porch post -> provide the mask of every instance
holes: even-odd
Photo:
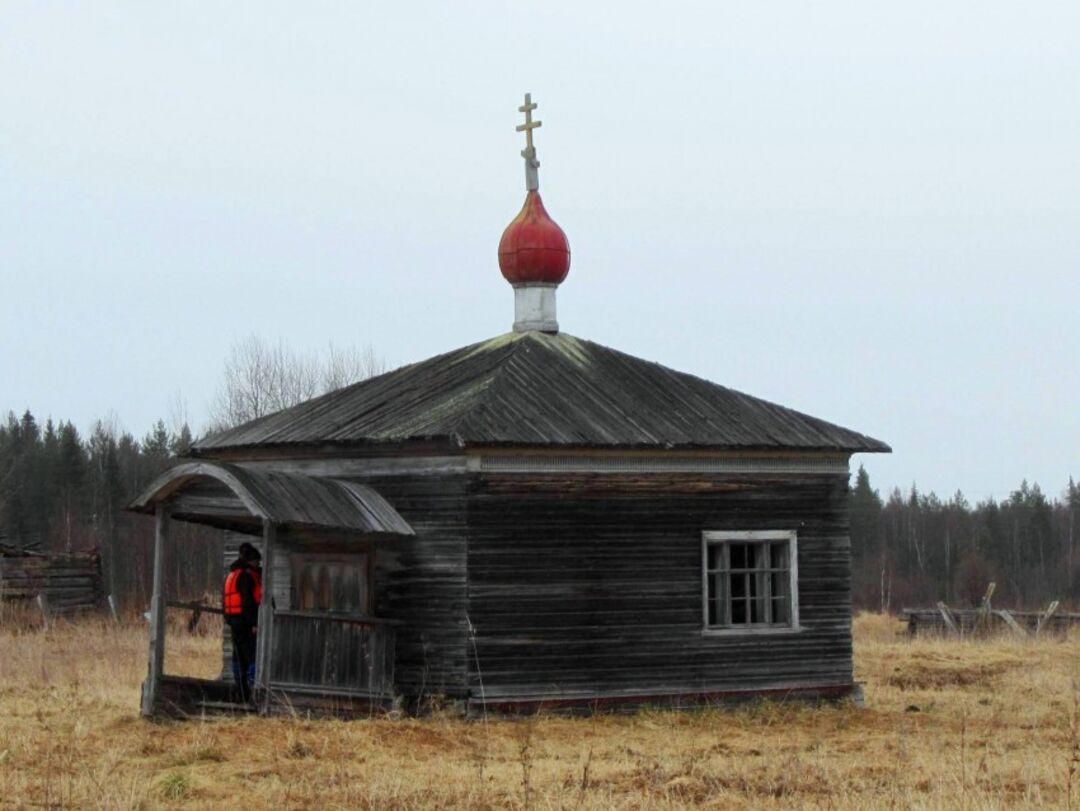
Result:
[[[148,676],[143,689],[141,715],[148,716],[152,715],[159,690],[161,678],[163,674],[166,625],[166,606],[164,577],[165,565],[165,550],[169,528],[170,506],[159,502],[155,506],[156,529],[155,534],[150,629]]]
[[[277,525],[268,520],[264,520],[263,535],[263,543],[262,600],[259,611],[259,621],[257,639],[257,666],[256,685],[261,693],[262,706],[264,710],[269,706],[270,675],[273,657],[273,622],[274,556],[277,531]]]

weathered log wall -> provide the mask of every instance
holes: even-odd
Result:
[[[34,555],[6,556],[0,554],[0,598],[27,600],[36,598],[40,594],[46,598],[49,612],[61,614],[102,607],[104,598],[99,555],[58,556],[32,554]]]
[[[416,531],[416,537],[394,539],[378,544],[375,557],[375,615],[397,620],[395,679],[399,692],[413,702],[437,695],[455,698],[465,697],[467,689],[466,562],[466,477],[462,474],[442,474],[420,477],[411,475],[368,478],[361,480],[378,491]]]
[[[416,531],[416,536],[374,542],[373,615],[398,621],[395,683],[409,706],[433,694],[468,699],[474,711],[482,704],[522,710],[535,703],[656,700],[804,691],[818,695],[840,696],[852,688],[850,573],[846,476],[837,472],[647,473],[523,473],[453,470],[364,473],[355,469],[319,472],[358,480],[378,490]],[[703,530],[766,530],[795,530],[798,535],[800,630],[718,636],[703,632],[701,550]],[[279,558],[284,566],[290,542],[283,536]],[[277,607],[288,607],[288,594],[280,594]],[[276,580],[280,589],[290,581],[284,575]]]
[[[524,701],[569,699],[583,701],[752,691],[810,689],[843,693],[852,683],[850,560],[845,475],[828,474],[473,474],[469,493],[468,615],[475,630],[475,656],[469,656],[470,705],[475,711],[482,701],[519,707]],[[703,633],[701,550],[703,530],[760,530],[793,529],[797,531],[801,631],[720,636]]]

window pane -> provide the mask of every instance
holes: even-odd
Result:
[[[707,567],[712,570],[722,569],[726,568],[724,565],[724,548],[723,544],[710,544],[707,548]]]
[[[737,600],[744,599],[747,595],[746,581],[747,577],[745,574],[730,575],[731,591],[731,598]]]
[[[721,620],[718,617],[718,604],[716,600],[710,599],[707,602],[707,624],[711,626],[720,624]]]
[[[322,565],[318,565],[313,567],[318,573],[318,595],[316,601],[316,608],[319,610],[329,610],[332,604],[332,595],[330,574],[326,566]]]
[[[772,601],[772,607],[773,611],[772,622],[775,624],[789,624],[790,622],[788,611],[788,603],[786,599],[782,598],[774,598]]]
[[[775,572],[770,575],[771,579],[771,595],[775,598],[787,598],[789,590],[790,576],[789,572]]]
[[[770,544],[771,552],[771,568],[778,569],[789,569],[788,554],[788,543],[785,541]]]
[[[748,545],[744,544],[730,544],[730,561],[732,569],[743,569],[748,568]]]
[[[751,610],[751,623],[763,623],[767,622],[765,613],[766,609],[766,602],[764,597],[753,600],[750,604]]]
[[[739,599],[731,601],[731,621],[733,625],[740,624],[745,624],[747,621],[747,604],[745,600]]]
[[[754,599],[764,596],[764,575],[760,573],[754,573],[746,575],[749,585],[749,596]]]
[[[299,591],[300,591],[299,606],[300,610],[313,610],[316,606],[315,587],[311,573],[310,567],[305,567],[301,573]]]
[[[766,556],[767,554],[767,544],[758,543],[750,546],[751,554],[750,558],[751,562],[750,567],[756,569],[762,569],[767,568]]]
[[[709,576],[710,593],[709,598],[722,606],[726,605],[726,601],[728,597],[726,586],[728,575],[720,573]],[[717,622],[724,622],[722,607]]]
[[[346,565],[341,572],[340,585],[340,594],[335,596],[334,609],[345,612],[359,612],[359,607],[357,603],[359,593],[359,580],[356,566]]]

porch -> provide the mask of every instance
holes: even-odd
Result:
[[[380,547],[414,531],[376,491],[351,481],[245,468],[237,465],[200,462],[177,465],[152,484],[129,509],[156,515],[148,674],[143,686],[142,715],[179,716],[208,713],[307,711],[354,714],[391,708],[394,701],[395,621],[371,616],[371,572]],[[220,613],[222,609],[166,600],[164,577],[170,525],[173,520],[191,521],[246,534],[263,549],[262,600],[259,611],[253,704],[240,704],[226,668],[221,679],[205,679],[165,674],[165,616],[168,608]]]
[[[145,714],[178,717],[193,715],[223,713],[314,711],[335,714],[352,714],[392,709],[395,698],[394,681],[395,625],[393,621],[364,616],[297,611],[275,611],[268,685],[258,682],[254,704],[246,705],[239,702],[235,683],[224,678],[208,679],[164,674],[160,676],[150,712]],[[168,601],[167,608],[192,610],[192,603]],[[220,613],[220,608],[200,606],[197,610],[207,613]]]

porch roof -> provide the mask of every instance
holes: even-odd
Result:
[[[127,509],[135,512],[152,514],[159,503],[169,503],[176,518],[226,528],[249,532],[264,521],[295,528],[340,530],[364,534],[411,536],[415,534],[412,528],[382,496],[370,487],[353,481],[262,469],[256,470],[233,464],[197,461],[178,464],[157,478]]]

